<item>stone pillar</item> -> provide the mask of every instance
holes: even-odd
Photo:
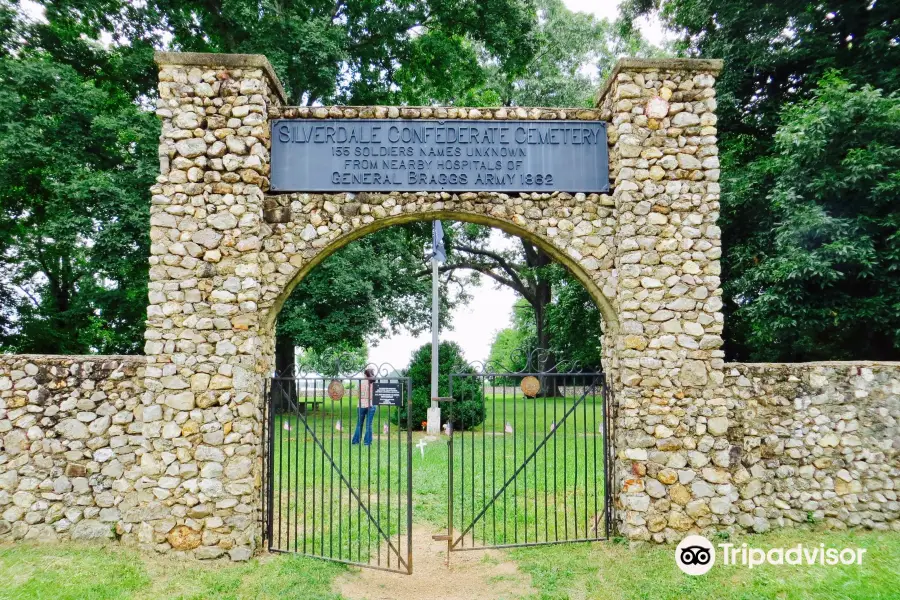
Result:
[[[259,539],[261,420],[262,376],[267,367],[257,312],[260,284],[259,258],[264,190],[268,187],[269,157],[269,109],[282,104],[285,95],[267,60],[263,56],[160,53],[155,58],[160,67],[157,115],[161,118],[160,175],[152,189],[150,225],[151,245],[149,296],[145,351],[148,357],[143,404],[136,412],[144,445],[136,452],[140,472],[134,533],[139,543],[161,551],[188,550],[201,559],[228,555],[235,560],[249,559]]]
[[[734,521],[730,512],[737,495],[731,481],[732,460],[737,460],[728,441],[727,405],[724,398],[720,272],[719,177],[714,83],[722,61],[686,59],[621,59],[597,98],[602,118],[609,121],[610,169],[617,217],[615,259],[616,278],[614,303],[620,319],[620,329],[607,336],[614,345],[614,478],[615,518],[619,530],[633,540],[674,541],[696,531],[723,528]]]

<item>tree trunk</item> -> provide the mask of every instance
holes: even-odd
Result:
[[[549,351],[551,344],[550,333],[547,327],[546,316],[546,311],[552,299],[552,287],[550,282],[538,276],[535,283],[532,306],[534,311],[536,331],[536,341],[539,351],[536,356],[537,360],[533,366],[538,372],[545,373],[553,369],[555,365],[555,356]],[[557,377],[547,377],[542,384],[541,396],[554,397],[558,395]],[[551,259],[538,249],[535,267],[547,266]]]
[[[281,377],[294,377],[295,351],[293,341],[287,336],[281,335],[277,335],[276,339],[275,354],[275,366],[276,376]]]
[[[280,335],[276,337],[275,356],[275,367],[276,377],[272,384],[272,401],[276,410],[283,413],[293,409],[296,405],[298,398],[298,386],[295,378],[297,374],[294,369],[295,359],[295,351],[293,340],[287,336]],[[299,405],[299,410],[305,414],[305,405]]]

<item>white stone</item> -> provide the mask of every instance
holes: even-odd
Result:
[[[650,99],[646,104],[644,114],[649,118],[661,119],[667,116],[669,111],[669,103],[664,99],[658,96],[657,96]]]
[[[75,440],[87,439],[89,436],[89,432],[87,426],[76,419],[67,419],[60,422],[55,428],[64,439]]]
[[[238,223],[238,219],[232,214],[226,211],[222,211],[209,216],[207,220],[210,225],[216,229],[221,230],[226,230],[235,228]]]
[[[185,411],[194,409],[195,403],[194,393],[190,391],[185,391],[177,394],[170,394],[165,397],[165,404],[177,410],[183,410]]]
[[[694,170],[702,168],[701,162],[694,156],[689,154],[679,153],[677,156],[677,163],[680,168],[685,169]]]
[[[718,436],[725,435],[729,427],[729,421],[727,417],[714,417],[707,420],[707,429],[710,434]]]
[[[700,123],[700,117],[695,114],[687,112],[681,112],[672,117],[672,124],[676,127],[687,127],[701,124]]]
[[[192,138],[178,141],[175,145],[177,152],[182,156],[188,158],[193,158],[205,154],[207,147],[206,142],[200,138]]]

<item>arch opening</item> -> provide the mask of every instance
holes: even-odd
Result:
[[[264,332],[271,332],[275,326],[279,313],[295,288],[307,275],[327,258],[350,243],[374,232],[393,226],[407,223],[438,220],[463,222],[489,226],[531,242],[564,268],[578,280],[588,293],[600,312],[606,336],[618,330],[618,319],[611,301],[604,294],[598,285],[578,262],[544,237],[508,221],[480,213],[473,213],[455,210],[430,210],[421,212],[400,214],[379,219],[346,233],[323,247],[294,274],[267,310],[262,323]]]
[[[432,489],[437,481],[484,482],[481,486],[463,483],[449,489],[446,502],[434,503],[431,509],[449,517],[448,550],[608,539],[612,528],[610,503],[611,427],[606,378],[594,362],[586,368],[559,369],[529,362],[535,368],[501,369],[489,361],[480,368],[463,359],[463,350],[448,348],[442,341],[439,383],[430,375],[431,349],[427,343],[414,352],[406,369],[369,372],[369,364],[331,372],[311,361],[302,368],[270,371],[264,406],[266,482],[265,507],[270,547],[280,551],[296,551],[342,562],[348,553],[356,564],[410,572],[414,543],[412,532],[422,491]],[[318,266],[356,240],[396,225],[437,220],[487,226],[528,242],[569,273],[598,309],[603,328],[599,362],[608,366],[610,329],[619,327],[612,305],[589,272],[548,237],[490,215],[451,210],[431,210],[379,218],[314,248],[306,247],[305,261],[284,282],[260,323],[267,356],[273,355],[276,325],[283,308],[291,315],[290,295]],[[307,498],[319,498],[319,517],[307,526]],[[363,534],[344,540],[342,530],[363,523]],[[413,464],[427,456],[433,467],[427,472],[414,471]],[[379,390],[394,390],[396,403],[381,403]],[[331,270],[321,279],[336,287]],[[330,503],[335,494],[341,510],[333,511]],[[449,451],[432,443],[447,439]],[[284,231],[298,230],[296,222]],[[382,563],[382,553],[393,562]],[[579,295],[581,306],[589,302]]]

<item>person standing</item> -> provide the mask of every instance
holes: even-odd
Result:
[[[377,407],[373,403],[372,397],[375,379],[374,374],[374,369],[369,368],[365,370],[365,378],[361,381],[359,394],[358,417],[355,430],[351,442],[354,445],[359,443],[363,422],[365,421],[364,445],[370,446],[372,441],[372,424]]]

